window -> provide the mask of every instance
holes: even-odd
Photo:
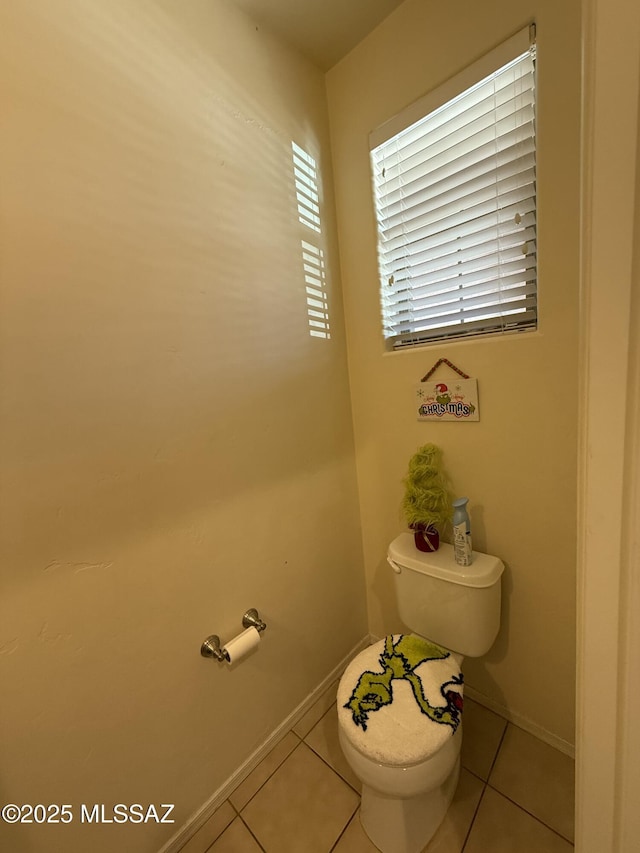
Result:
[[[378,254],[384,335],[395,348],[454,337],[537,327],[535,91],[535,46],[529,32],[533,27],[518,34],[465,71],[371,134],[371,157],[378,232]]]

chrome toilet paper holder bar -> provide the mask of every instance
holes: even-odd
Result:
[[[211,635],[203,641],[200,652],[203,657],[210,658],[214,658],[220,662],[229,661],[229,656],[225,649],[221,646],[219,635]],[[245,612],[242,618],[242,624],[245,629],[253,627],[261,634],[266,628],[266,624],[260,617],[256,608],[251,608]]]

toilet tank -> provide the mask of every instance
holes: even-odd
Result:
[[[474,551],[472,565],[463,567],[455,563],[453,546],[442,542],[437,552],[426,553],[416,550],[413,533],[403,533],[392,542],[388,550],[388,561],[394,572],[395,589],[401,619],[412,631],[464,656],[479,657],[486,653],[493,645],[500,626],[501,592],[501,576],[505,566],[499,558]]]

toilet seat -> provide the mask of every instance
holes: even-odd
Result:
[[[351,745],[365,757],[380,764],[405,767],[423,762],[439,751],[452,737],[461,722],[463,683],[460,656],[414,634],[404,635],[391,635],[365,649],[349,664],[338,686],[337,703],[339,722],[343,734]]]

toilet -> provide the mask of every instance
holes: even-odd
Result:
[[[361,822],[368,837],[382,853],[420,853],[434,835],[444,817],[455,792],[459,776],[462,729],[463,679],[461,668],[464,656],[480,657],[491,648],[500,626],[502,560],[474,551],[472,565],[465,567],[455,564],[453,547],[443,542],[437,552],[424,553],[415,548],[413,533],[402,533],[388,547],[388,562],[392,570],[400,617],[411,633],[390,635],[365,649],[350,663],[340,681],[337,694],[340,743],[346,759],[362,783]]]

